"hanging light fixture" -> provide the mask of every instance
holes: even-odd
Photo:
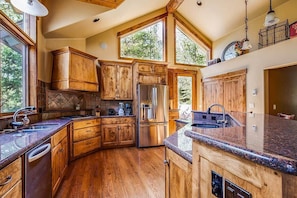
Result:
[[[16,8],[21,11],[30,15],[41,17],[46,16],[48,13],[48,9],[42,4],[37,0],[11,0],[11,4]]]
[[[243,41],[242,45],[241,50],[247,50],[252,48],[252,46],[249,41],[248,36],[248,26],[247,22],[248,24],[247,9],[247,0],[245,0],[245,29],[246,37],[247,38],[243,39]]]
[[[279,22],[279,18],[275,15],[275,11],[273,10],[272,9],[272,4],[271,0],[270,1],[270,8],[265,18],[264,26],[267,27],[273,25],[274,25]]]

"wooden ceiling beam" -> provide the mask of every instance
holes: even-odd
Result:
[[[86,3],[89,3],[98,5],[111,8],[116,8],[123,2],[125,1],[123,0],[78,0]]]
[[[181,4],[184,0],[170,0],[167,5],[166,8],[168,13],[172,13],[176,11],[177,9]]]

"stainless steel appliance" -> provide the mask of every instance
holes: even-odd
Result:
[[[51,161],[51,148],[50,139],[46,140],[46,141],[32,149],[25,154],[25,179],[24,184],[25,188],[24,192],[25,194],[25,198],[35,198],[39,197],[46,198],[52,198],[52,179],[51,174],[52,176]]]
[[[137,116],[138,120],[137,135],[137,147],[146,147],[164,145],[163,141],[168,135],[168,113],[169,109],[168,102],[168,86],[164,85],[150,85],[138,84],[137,90],[138,98],[137,105],[138,103],[138,109]]]

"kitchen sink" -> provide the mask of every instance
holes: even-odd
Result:
[[[20,132],[35,132],[49,129],[54,127],[58,125],[59,124],[51,124],[48,123],[44,124],[35,124],[19,129]]]
[[[205,128],[218,128],[223,127],[217,124],[214,124],[200,123],[195,123],[191,125],[192,127]]]

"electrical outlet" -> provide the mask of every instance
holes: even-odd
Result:
[[[249,108],[251,109],[255,108],[255,104],[253,103],[249,103]]]
[[[276,110],[277,108],[276,104],[273,104],[273,110]]]

